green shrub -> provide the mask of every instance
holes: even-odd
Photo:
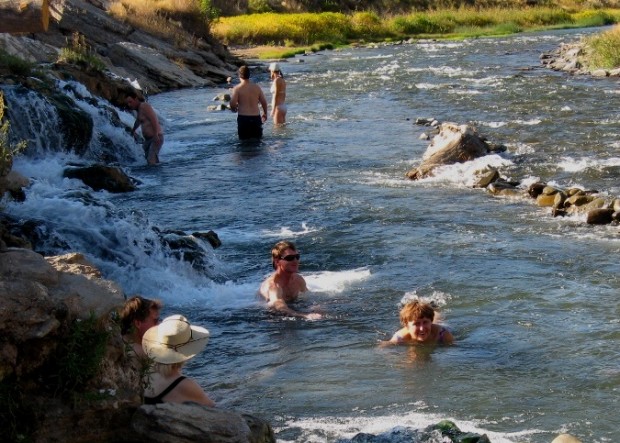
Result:
[[[88,68],[97,71],[103,71],[105,68],[105,64],[95,55],[87,44],[84,36],[76,32],[72,34],[71,40],[67,42],[67,47],[62,48],[59,55],[58,62],[68,63],[77,65],[83,68]]]
[[[6,441],[15,442],[26,442],[30,441],[30,434],[32,431],[32,424],[35,419],[35,415],[31,408],[24,406],[22,399],[22,393],[19,385],[12,375],[11,377],[3,379],[0,383],[0,423],[2,423],[2,432]]]
[[[6,175],[12,170],[13,160],[14,156],[25,149],[27,145],[25,141],[22,141],[16,145],[11,145],[9,139],[9,134],[10,124],[8,120],[5,120],[5,108],[3,92],[0,89],[0,178]]]
[[[620,67],[620,26],[616,26],[609,31],[593,36],[585,40],[589,55],[587,64],[592,69],[602,68],[609,69]]]
[[[57,352],[57,357],[53,368],[50,372],[52,385],[56,393],[62,395],[85,388],[88,382],[99,373],[110,334],[99,322],[92,312],[88,319],[83,320],[77,319],[71,325],[66,338],[61,343]]]
[[[249,0],[248,3],[248,8],[251,14],[252,13],[257,13],[272,12],[273,10],[269,4],[268,0]]]
[[[0,67],[7,69],[10,74],[21,76],[30,76],[33,68],[33,64],[19,57],[12,55],[8,53],[4,50],[0,48]]]

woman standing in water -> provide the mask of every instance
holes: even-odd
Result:
[[[272,94],[272,107],[271,114],[275,125],[285,124],[287,110],[285,102],[286,96],[286,83],[278,63],[271,63],[269,67],[270,75],[272,82],[271,88],[270,90]]]

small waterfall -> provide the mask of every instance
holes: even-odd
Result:
[[[10,138],[14,144],[24,139],[27,143],[26,156],[37,158],[52,152],[71,152],[89,161],[108,163],[132,164],[142,160],[142,151],[130,134],[129,129],[133,123],[133,117],[128,112],[120,111],[104,99],[94,96],[81,84],[74,81],[55,81],[53,91],[44,93],[22,86],[2,85],[11,126]]]
[[[63,133],[59,131],[60,119],[56,108],[51,105],[42,94],[21,86],[1,85],[7,105],[7,110],[10,123],[10,141],[15,144],[24,139],[28,145],[26,153],[35,155],[47,152],[62,151],[65,144]]]

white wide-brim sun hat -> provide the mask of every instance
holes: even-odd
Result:
[[[269,65],[269,71],[274,72],[280,71],[280,67],[278,63],[277,63],[274,62]]]
[[[202,351],[206,346],[210,335],[207,329],[197,326],[191,325],[187,319],[181,315],[174,315],[166,318],[158,325],[152,327],[145,332],[142,341],[143,348],[147,356],[157,363],[170,364],[180,363],[189,360]]]

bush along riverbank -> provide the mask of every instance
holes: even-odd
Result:
[[[421,12],[387,17],[371,12],[359,12],[348,14],[330,12],[286,14],[266,13],[220,18],[212,27],[213,35],[234,50],[251,46],[264,45],[269,47],[256,56],[260,58],[284,58],[322,46],[336,47],[357,42],[374,42],[429,38],[457,39],[504,35],[535,30],[559,28],[576,28],[608,25],[620,22],[620,9],[585,9],[569,11],[560,8],[542,7],[508,9],[502,8],[479,9],[465,8]]]

